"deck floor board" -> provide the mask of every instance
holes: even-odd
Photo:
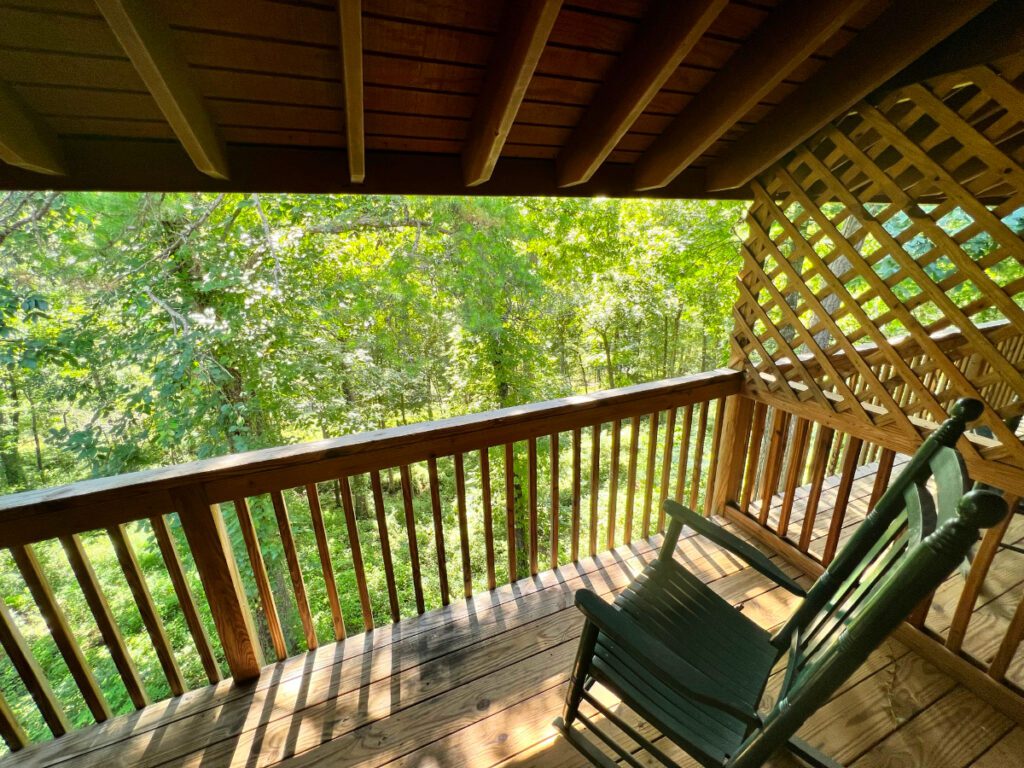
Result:
[[[582,620],[572,603],[574,592],[583,586],[610,597],[658,553],[659,536],[517,582],[453,605],[268,666],[256,683],[237,687],[227,681],[19,752],[1,762],[5,765],[103,767],[113,764],[140,766],[354,766],[402,768],[446,768],[450,766],[575,768],[586,762],[551,726],[560,710]],[[1024,731],[894,639],[887,641],[801,730],[802,738],[851,766],[922,765],[938,768],[1005,765],[1004,755],[1019,755]],[[691,535],[682,537],[675,556],[762,627],[777,626],[794,607],[794,598],[710,543]],[[866,471],[857,478],[843,533],[848,536],[862,516],[874,477]],[[952,585],[939,589],[928,627],[941,631],[947,626],[958,593]],[[977,613],[1017,588],[1024,575],[1000,572],[996,591],[979,599]],[[835,485],[827,482],[814,532],[816,543],[828,532]],[[798,494],[792,510],[791,530],[800,530],[806,494]],[[658,735],[623,707],[619,715],[654,740]],[[800,765],[789,755],[778,755],[769,763],[776,768]],[[768,685],[767,702],[782,680],[778,673]],[[682,766],[697,765],[675,751]],[[978,615],[979,629],[992,619]],[[778,496],[768,519],[775,520]],[[1013,525],[1013,540],[1024,534]]]

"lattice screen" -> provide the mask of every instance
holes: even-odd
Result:
[[[754,183],[755,201],[750,210],[739,300],[735,309],[734,362],[746,368],[752,393],[771,401],[800,403],[803,408],[904,432],[914,437],[943,417],[952,399],[962,396],[982,397],[991,406],[984,419],[994,438],[975,447],[984,457],[1024,465],[1024,444],[1001,420],[1020,413],[1024,392],[1024,139],[1024,60],[1013,60],[900,89],[873,105],[865,102],[813,138]]]

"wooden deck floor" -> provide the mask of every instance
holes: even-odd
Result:
[[[225,682],[23,751],[4,761],[9,765],[96,767],[182,765],[215,768],[221,766],[396,766],[443,768],[451,766],[570,767],[586,764],[550,725],[558,715],[582,620],[572,605],[574,591],[584,586],[607,596],[619,589],[656,553],[658,539],[642,541],[390,627],[385,627],[266,668],[258,683],[241,687]],[[805,739],[850,766],[1002,767],[1024,764],[1024,730],[898,643],[890,639],[800,732]],[[677,556],[729,600],[765,627],[778,624],[792,608],[793,598],[705,541],[691,536],[682,540]],[[858,481],[853,509],[862,509],[870,487],[870,476]],[[800,765],[786,754],[770,763],[777,768]],[[816,526],[819,537],[827,530],[829,514],[822,514]]]

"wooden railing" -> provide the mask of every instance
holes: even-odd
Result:
[[[714,507],[740,527],[814,577],[828,565],[847,536],[885,491],[894,472],[909,458],[898,449],[843,431],[790,410],[741,395],[730,399],[724,420],[728,427],[722,443],[723,477],[715,493]],[[898,638],[977,691],[1019,721],[1024,721],[1024,665],[1013,661],[1024,636],[1024,597],[1020,593],[1022,555],[1018,547],[1024,538],[1024,514],[1011,514],[1000,524],[987,531],[968,564],[914,611]],[[1004,490],[1011,511],[1020,508],[1020,495]]]
[[[740,390],[742,373],[726,370],[469,416],[248,453],[0,498],[0,547],[8,550],[76,685],[55,692],[24,629],[27,620],[0,599],[0,641],[28,695],[53,736],[69,730],[69,695],[79,695],[95,722],[113,714],[96,671],[98,654],[82,651],[81,633],[98,633],[133,707],[141,708],[155,698],[221,679],[225,667],[238,682],[256,678],[267,656],[278,659],[472,595],[663,529],[660,499],[670,495],[704,511],[710,508],[723,426],[723,402]],[[89,552],[101,540],[109,541],[147,633],[162,680],[147,679],[121,631],[124,619],[106,598]],[[59,578],[77,582],[95,625],[72,628],[40,560],[59,568],[58,547],[64,551],[70,571]],[[0,733],[13,750],[26,744],[25,731],[9,704],[0,695]],[[164,622],[175,613],[183,617],[192,647],[173,647]],[[166,575],[174,594],[157,599],[150,589],[154,567]],[[183,674],[181,659],[199,657],[203,679]],[[159,552],[159,562],[144,568],[137,553],[142,545]]]
[[[825,390],[821,394],[838,408],[827,416],[830,425],[857,434],[875,444],[912,452],[920,442],[920,438],[935,428],[963,391],[952,383],[942,367],[955,369],[974,390],[970,395],[982,398],[989,407],[987,436],[974,432],[960,445],[972,476],[1024,496],[1024,423],[1015,431],[1002,423],[1024,412],[1024,404],[1002,374],[987,363],[972,340],[958,328],[945,328],[929,335],[932,350],[924,350],[916,336],[895,337],[884,347],[868,343],[857,343],[856,350],[860,366],[844,350],[829,356],[827,362],[844,387],[858,399],[856,407],[870,414],[875,424],[870,428],[849,415],[855,406],[836,391]],[[1024,328],[1004,320],[981,323],[975,329],[1012,367],[1024,368]],[[759,392],[758,399],[812,419],[822,417],[822,408],[807,396],[807,386],[788,382],[798,401],[780,397],[777,391]],[[796,358],[811,379],[824,379],[830,376],[816,356],[804,353]],[[863,375],[865,365],[885,390],[890,403],[884,406],[870,382]],[[920,378],[913,387],[895,370],[893,359],[901,361]],[[895,406],[917,434],[899,428],[891,406]],[[786,358],[776,366],[783,376],[791,369],[792,363]],[[762,378],[774,382],[775,377],[761,373]],[[940,364],[935,355],[941,355],[945,362]]]

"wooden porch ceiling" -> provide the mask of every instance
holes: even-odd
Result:
[[[857,101],[895,81],[925,77],[1005,55],[1020,47],[1024,13],[1016,0],[562,0],[479,2],[408,0],[37,0],[0,0],[0,188],[183,190],[561,195],[745,196],[750,178]]]

